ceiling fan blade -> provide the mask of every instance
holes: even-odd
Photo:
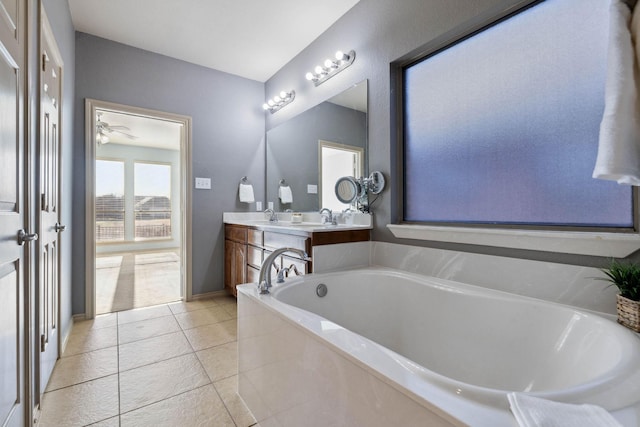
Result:
[[[129,131],[130,129],[129,127],[121,125],[116,125],[110,126],[108,125],[106,126],[112,130],[125,130]]]
[[[138,139],[138,137],[134,135],[124,132],[115,129],[111,129],[112,132],[115,132],[124,136],[130,139]]]

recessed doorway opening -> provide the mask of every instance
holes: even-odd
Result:
[[[88,257],[87,266],[87,316],[161,304],[191,298],[189,250],[186,239],[190,234],[190,178],[187,166],[190,162],[189,136],[190,132],[190,118],[133,107],[92,100],[87,100],[87,151],[88,157],[87,176],[94,186],[88,185],[87,234]]]

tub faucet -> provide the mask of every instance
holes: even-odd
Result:
[[[276,283],[284,283],[285,279],[285,275],[287,275],[287,277],[290,272],[292,272],[297,276],[301,275],[297,268],[294,264],[292,264],[288,267],[283,267],[278,273]]]
[[[308,255],[301,249],[284,247],[275,250],[266,258],[262,264],[260,271],[258,283],[258,289],[260,294],[269,294],[269,290],[272,286],[271,281],[271,268],[276,258],[282,254],[288,252],[293,252],[300,256],[304,260],[308,260]]]
[[[333,214],[331,210],[327,208],[322,208],[319,212],[321,216],[321,222],[324,224],[329,223],[333,225],[337,225],[336,217]]]
[[[278,222],[278,218],[277,215],[273,209],[266,209],[265,208],[264,213],[269,215],[269,221],[272,222]]]

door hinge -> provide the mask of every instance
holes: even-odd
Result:
[[[46,70],[46,64],[49,60],[48,56],[45,51],[42,55],[42,71],[45,72]]]
[[[41,210],[46,210],[46,205],[45,207],[46,201],[46,195],[47,194],[43,193],[41,195]]]
[[[45,352],[46,347],[47,343],[47,341],[44,333],[43,335],[42,333],[40,341],[41,352]]]

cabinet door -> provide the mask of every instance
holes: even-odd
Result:
[[[225,240],[224,257],[224,286],[227,291],[235,296],[236,294],[234,279],[235,264],[234,251],[235,243],[230,240]]]
[[[235,242],[233,250],[234,264],[234,294],[236,296],[235,285],[242,284],[247,282],[246,278],[247,260],[247,248],[246,244],[239,243]]]

